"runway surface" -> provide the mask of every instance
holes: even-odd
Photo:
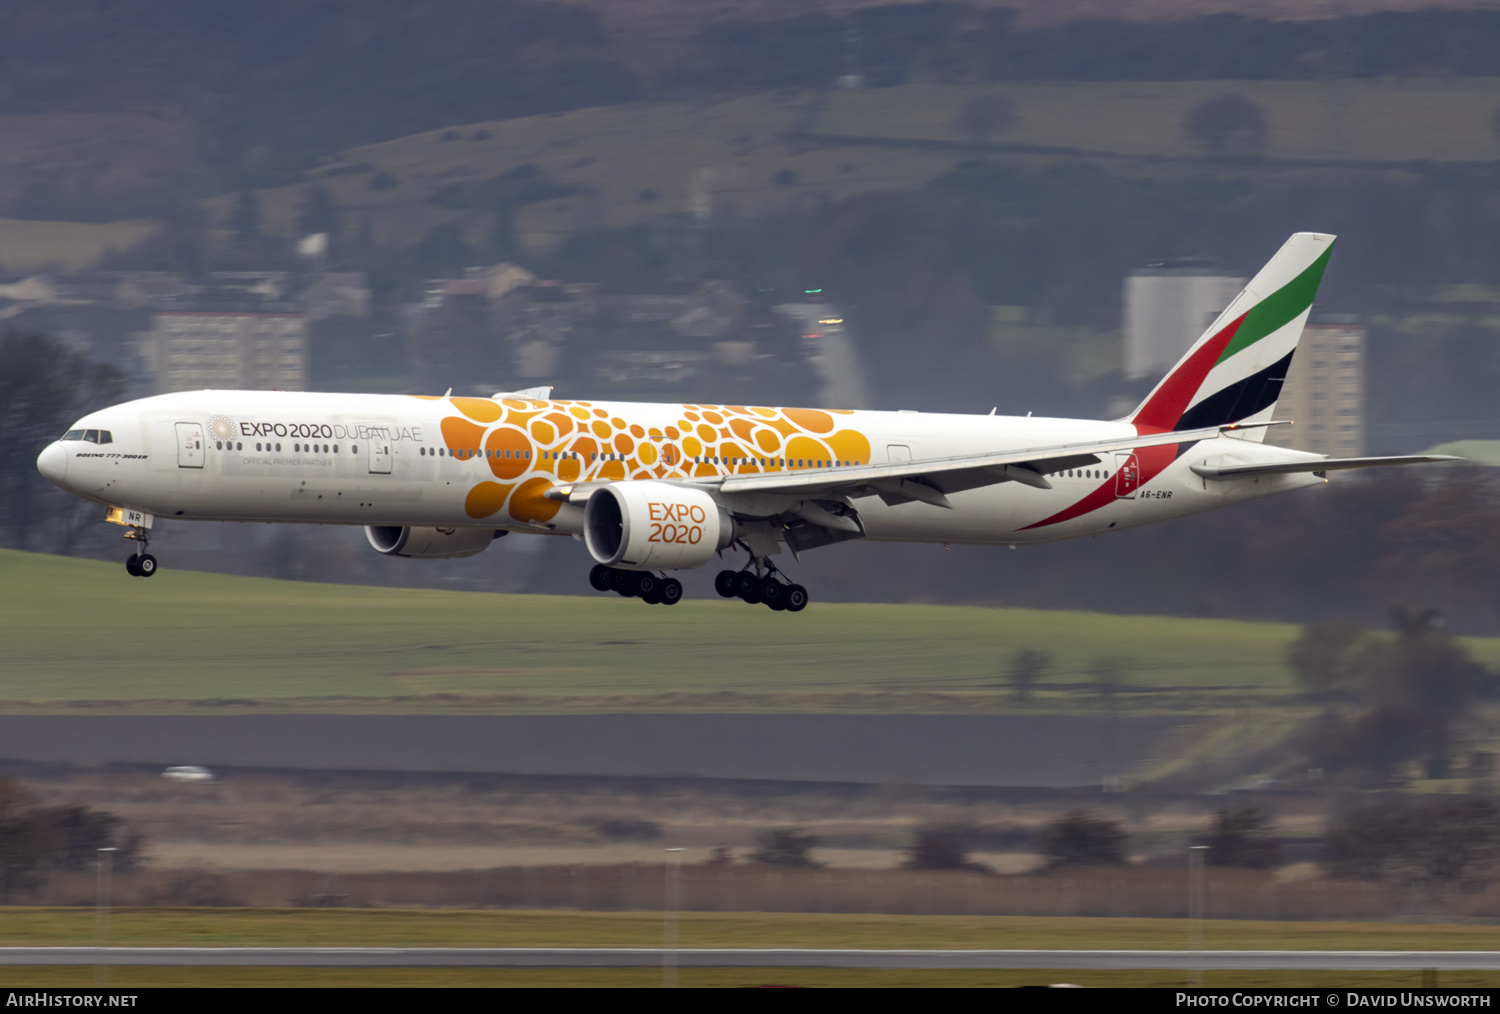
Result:
[[[1400,970],[1500,970],[1500,951],[1262,951],[1064,950],[688,949],[671,952],[679,967],[782,967],[1008,969]],[[656,948],[190,948],[0,947],[0,965],[237,966],[302,967],[659,967],[668,955]]]
[[[56,763],[92,768],[112,764],[192,765],[256,768],[779,780],[889,784],[1058,788],[1099,784],[1102,777],[1131,769],[1156,753],[1187,720],[1171,717],[783,714],[560,715],[556,716],[348,716],[336,715],[142,716],[0,716],[0,761]]]

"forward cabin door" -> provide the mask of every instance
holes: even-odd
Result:
[[[175,427],[179,468],[203,468],[205,457],[203,427],[198,423],[178,422]]]

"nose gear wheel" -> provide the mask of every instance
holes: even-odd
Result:
[[[149,544],[149,531],[143,527],[130,525],[123,538],[137,540],[136,552],[125,560],[126,572],[133,577],[153,577],[158,569],[158,563],[155,557],[146,551]]]

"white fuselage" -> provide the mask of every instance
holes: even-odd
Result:
[[[110,443],[68,439],[48,447],[38,462],[47,477],[82,497],[167,519],[483,528],[577,535],[582,511],[569,504],[542,526],[504,497],[570,483],[633,478],[675,481],[931,459],[1136,436],[1127,422],[869,411],[834,413],[673,404],[503,400],[515,422],[485,420],[487,399],[444,399],[378,395],[204,390],[155,396],[97,411],[74,425],[80,430],[108,432]],[[1052,541],[1159,521],[1325,481],[1309,472],[1214,481],[1194,475],[1189,465],[1251,464],[1300,454],[1224,435],[1136,461],[1137,485],[1120,481],[1131,469],[1130,453],[1102,455],[1094,465],[1048,473],[1051,490],[1008,480],[950,494],[951,508],[913,501],[888,504],[878,495],[854,499],[866,537],[881,540],[1006,544]],[[495,509],[474,506],[492,486]],[[480,414],[466,419],[456,404]]]

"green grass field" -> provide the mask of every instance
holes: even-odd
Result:
[[[658,947],[663,941],[663,917],[660,911],[596,912],[537,910],[274,909],[236,908],[125,908],[112,912],[110,942],[120,946],[223,946]],[[1185,920],[1140,918],[683,912],[679,918],[681,947],[784,947],[984,949],[1185,949],[1189,939]],[[1500,950],[1500,927],[1478,924],[1207,920],[1203,945],[1210,949],[1453,950]],[[39,908],[8,906],[0,908],[0,946],[91,945],[97,940],[94,908]]]
[[[128,946],[661,946],[664,923],[660,912],[428,911],[267,909],[125,909],[112,914],[111,943]],[[681,947],[745,947],[1182,949],[1188,931],[1183,921],[1154,919],[685,913],[680,920]],[[658,969],[391,969],[117,968],[108,972],[110,986],[189,985],[251,986],[256,985],[499,985],[658,986],[663,976]],[[1215,949],[1487,950],[1500,948],[1500,928],[1449,924],[1207,922],[1204,946]],[[687,969],[678,973],[681,986],[728,986],[764,984],[925,986],[1072,983],[1082,985],[1181,986],[1187,974],[1179,970],[1105,971],[1014,970],[1005,971],[782,969]],[[0,946],[89,945],[97,940],[93,909],[0,909]],[[1208,972],[1203,979],[1207,986],[1303,985],[1416,987],[1420,972]],[[96,972],[90,967],[0,968],[0,986],[90,985]],[[1443,973],[1441,986],[1500,986],[1500,973]]]
[[[664,972],[658,968],[578,969],[379,968],[153,968],[37,967],[0,967],[0,988],[86,988],[105,985],[112,989],[164,987],[230,988],[313,987],[336,988],[658,988],[664,985]],[[810,968],[700,969],[678,969],[677,985],[682,988],[800,987],[805,988],[994,988],[1062,985],[1097,988],[1185,988],[1189,972],[1177,970],[902,970]],[[1423,971],[1340,972],[1336,971],[1206,971],[1200,983],[1205,988],[1417,989],[1424,985]],[[1443,988],[1493,988],[1500,984],[1500,972],[1443,972],[1436,984]]]
[[[0,550],[0,706],[15,710],[94,708],[158,713],[215,706],[310,711],[434,711],[805,710],[844,711],[1058,710],[1097,705],[1097,695],[1077,687],[1099,659],[1117,660],[1132,691],[1119,695],[1123,708],[1203,710],[1299,704],[1282,652],[1297,628],[1275,624],[970,607],[821,603],[793,617],[730,602],[694,600],[669,609],[648,609],[612,596],[559,597],[357,587],[244,578],[166,569],[148,581],[129,578],[118,564]],[[1032,704],[1015,705],[1005,673],[1011,654],[1023,647],[1046,652],[1053,663]],[[1500,659],[1500,640],[1475,638],[1469,645],[1485,662]]]
[[[456,140],[443,140],[446,130],[419,134],[347,151],[322,170],[358,169],[323,179],[340,204],[367,218],[378,241],[399,245],[414,242],[441,221],[463,222],[476,240],[489,225],[483,215],[428,205],[427,198],[446,184],[492,178],[518,165],[535,164],[558,182],[586,187],[589,193],[524,207],[517,224],[527,250],[541,253],[579,229],[627,225],[691,209],[695,187],[712,194],[716,206],[750,214],[783,209],[802,201],[916,187],[975,154],[958,148],[789,143],[787,133],[924,142],[969,142],[957,111],[977,94],[1002,94],[1018,113],[1014,126],[987,138],[992,143],[1070,149],[1070,154],[1004,155],[1029,165],[1084,160],[1127,175],[1166,176],[1263,171],[1249,166],[1221,167],[1190,161],[1204,153],[1183,135],[1182,118],[1201,101],[1230,91],[1243,94],[1265,107],[1269,127],[1265,156],[1285,163],[1332,159],[1356,165],[1409,161],[1474,162],[1500,159],[1500,140],[1489,126],[1500,95],[1500,79],[1411,79],[1387,81],[1327,81],[1027,83],[987,86],[914,85],[857,91],[756,93],[698,102],[646,102],[459,126]],[[261,192],[267,230],[290,235],[307,184]],[[374,171],[389,172],[399,185],[379,192],[368,186]],[[217,216],[227,216],[234,200],[229,195],[211,202]],[[785,169],[796,178],[773,181]]]
[[[234,704],[317,710],[378,707],[511,711],[640,708],[690,709],[933,710],[1011,708],[1005,668],[1017,648],[1036,648],[1054,660],[1032,709],[1055,709],[1094,696],[1072,688],[1100,658],[1118,660],[1130,685],[1178,687],[1168,706],[1220,690],[1223,701],[1289,702],[1293,687],[1280,658],[1296,628],[1284,625],[964,607],[822,604],[792,617],[721,601],[689,600],[672,609],[647,609],[611,596],[559,597],[372,588],[240,578],[167,569],[148,581],[131,579],[118,564],[0,551],[0,700],[11,706],[104,702],[103,707]],[[1153,694],[1125,694],[1127,707],[1164,706]]]

